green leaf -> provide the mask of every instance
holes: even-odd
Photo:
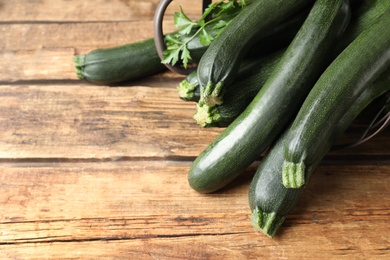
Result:
[[[207,46],[212,42],[213,38],[211,35],[207,33],[205,29],[202,29],[200,35],[198,36],[201,44]]]
[[[175,65],[177,62],[179,58],[180,50],[180,48],[179,48],[172,50],[168,50],[164,51],[164,55],[165,57],[161,62],[164,64],[170,64]]]
[[[174,22],[176,27],[179,28],[180,28],[191,25],[192,26],[197,24],[191,20],[184,12],[181,6],[180,8],[180,12],[175,12],[174,17]]]
[[[166,35],[165,35],[164,39],[167,46],[176,45],[180,45],[181,43],[180,38],[176,35],[168,34]]]
[[[213,27],[214,30],[218,29],[222,29],[222,28],[226,27],[227,23],[225,20],[219,20]]]
[[[194,24],[189,24],[191,25],[184,26],[182,29],[181,27],[180,34],[185,35],[187,35],[191,33],[194,26]]]
[[[192,59],[190,55],[190,52],[186,46],[185,45],[181,53],[181,57],[180,57],[183,63],[184,68],[187,68],[188,62]]]
[[[163,54],[164,56],[162,63],[175,65],[180,59],[182,62],[185,68],[191,58],[190,52],[187,47],[187,44],[193,39],[197,37],[202,45],[208,46],[222,31],[228,23],[223,19],[226,17],[230,20],[229,16],[238,14],[242,8],[252,0],[220,0],[209,5],[199,20],[195,22],[188,17],[184,12],[182,7],[180,7],[180,12],[176,12],[174,15],[174,24],[180,30],[174,34],[169,34],[165,36],[165,42],[167,47]],[[205,30],[206,26],[211,23],[215,23],[212,28],[214,32],[210,34]]]

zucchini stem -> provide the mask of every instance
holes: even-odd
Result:
[[[298,188],[302,187],[305,183],[306,166],[305,166],[304,162],[294,163],[295,162],[284,161],[283,166],[282,175],[282,179],[283,185],[287,188]]]
[[[219,121],[221,117],[218,107],[210,107],[200,102],[196,104],[196,107],[197,113],[195,113],[193,117],[196,121],[197,123],[203,127],[208,127],[212,126],[214,122],[218,122]]]
[[[208,82],[208,83],[204,89],[203,93],[201,97],[201,102],[210,107],[213,107],[217,105],[221,105],[223,102],[222,96],[223,94],[222,92],[224,88],[223,89],[224,85],[223,82],[218,82],[217,84],[211,83],[213,82]]]
[[[279,216],[274,212],[267,213],[258,207],[256,207],[252,212],[252,224],[255,229],[259,231],[272,238],[275,234],[279,227],[284,221],[286,217]]]
[[[76,74],[79,79],[83,79],[85,78],[83,74],[83,69],[85,62],[85,55],[80,55],[78,56],[73,56],[73,60],[74,66],[76,73]]]
[[[186,101],[190,101],[194,99],[195,93],[196,85],[195,85],[191,83],[186,79],[182,80],[177,87],[179,97],[184,100]]]

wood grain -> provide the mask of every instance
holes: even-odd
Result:
[[[60,0],[40,0],[39,2],[31,0],[15,0],[11,1],[0,1],[0,21],[12,23],[61,22],[74,22],[129,21],[151,20],[157,7],[159,0],[145,0],[141,1],[125,0],[106,0],[84,1],[80,2],[76,1]],[[187,14],[194,17],[201,14],[201,1],[197,1],[175,0],[170,4],[165,13],[167,19],[172,19],[173,13],[179,11],[179,6],[183,7]]]
[[[296,207],[287,218],[274,239],[267,238],[251,227],[248,200],[248,188],[256,168],[262,157],[252,165],[230,186],[214,194],[199,194],[190,189],[187,182],[187,173],[194,159],[224,129],[218,128],[201,129],[192,118],[195,108],[193,103],[184,102],[177,97],[176,86],[184,77],[167,71],[144,79],[116,86],[98,86],[77,79],[73,69],[72,56],[96,49],[116,46],[152,37],[154,11],[159,0],[99,0],[95,1],[57,0],[26,0],[0,1],[0,101],[0,259],[264,259],[390,259],[390,169],[389,128],[368,142],[351,149],[330,152],[317,169]],[[167,11],[164,26],[165,31],[175,30],[172,19],[181,4],[193,19],[199,16],[200,1],[175,0]],[[356,140],[363,127],[358,122],[343,136],[341,141]]]
[[[247,191],[253,171],[247,171],[236,183],[216,194],[204,195],[196,193],[187,188],[186,175],[190,163],[138,161],[139,162],[69,163],[3,164],[1,170],[2,193],[0,222],[2,253],[15,256],[42,252],[56,258],[64,254],[68,257],[78,257],[73,252],[65,253],[72,247],[83,256],[92,258],[97,255],[112,257],[125,257],[125,252],[150,259],[155,255],[163,258],[196,259],[220,259],[230,257],[276,256],[290,258],[308,257],[312,259],[328,252],[333,252],[333,257],[385,257],[389,252],[389,233],[390,197],[383,197],[381,191],[390,190],[390,175],[382,173],[390,171],[389,165],[376,167],[351,165],[345,168],[322,166],[318,168],[299,203],[274,239],[270,239],[253,230],[250,224],[247,200]],[[108,252],[111,246],[121,247],[124,252]],[[98,250],[88,250],[94,245],[98,245]],[[35,249],[30,252],[33,243]]]

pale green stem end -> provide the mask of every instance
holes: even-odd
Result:
[[[298,188],[302,187],[305,183],[305,173],[306,167],[304,163],[302,162],[296,163],[292,162],[284,161],[283,165],[282,174],[282,179],[283,185],[287,188]]]
[[[83,70],[85,59],[85,55],[82,55],[78,56],[73,56],[73,60],[74,66],[77,76],[79,79],[83,79],[85,78],[83,74]]]
[[[221,118],[218,107],[210,107],[206,105],[201,103],[197,103],[196,108],[197,112],[195,113],[193,117],[200,126],[207,127],[214,126]]]
[[[285,218],[284,216],[279,216],[274,212],[272,212],[268,213],[257,207],[252,211],[252,224],[255,229],[272,238],[275,234],[280,226],[284,222]]]
[[[182,82],[181,81],[177,87],[178,93],[180,98],[184,100],[188,101],[193,99],[195,94],[194,91],[196,87],[196,86],[192,84],[186,79],[185,78]]]
[[[221,105],[223,102],[222,95],[223,97],[223,82],[218,82],[217,84],[211,83],[213,82],[208,82],[208,83],[203,90],[202,96],[202,100],[207,106],[212,107],[216,106],[217,105]]]

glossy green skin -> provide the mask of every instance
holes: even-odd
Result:
[[[343,36],[343,40],[338,45],[336,49],[336,56],[343,50],[363,31],[367,28],[371,27],[374,22],[390,8],[390,1],[376,0],[356,0],[361,3],[359,3],[356,8],[352,12],[351,21],[349,24],[345,34]]]
[[[79,78],[98,84],[112,84],[141,78],[163,70],[165,67],[161,62],[157,52],[153,38],[142,41],[112,48],[100,49],[95,50],[83,55],[74,57],[74,62]]]
[[[264,62],[256,62],[264,56],[266,60],[270,56],[274,55],[275,53],[285,49],[291,42],[302,25],[308,14],[310,8],[306,8],[274,27],[271,28],[263,33],[255,44],[250,49],[248,53],[240,63],[239,69],[236,77],[231,85],[232,86],[227,86],[227,91],[226,95],[228,99],[230,95],[235,95],[236,89],[241,92],[241,85],[236,84],[239,81],[246,81],[247,78],[258,72],[256,68]],[[186,84],[189,84],[195,88],[193,97],[184,99],[187,101],[193,101],[198,102],[200,98],[200,85],[198,78],[197,71],[195,70],[186,77]],[[189,46],[191,53],[195,52],[192,50],[198,50],[199,56],[200,58],[204,53],[206,49],[196,48],[191,44],[197,44],[197,41],[191,41]],[[254,86],[253,88],[249,87],[250,90],[253,89],[259,90],[259,86]],[[252,100],[255,94],[249,93],[250,99]]]
[[[285,48],[260,60],[257,64],[257,68],[256,72],[245,76],[241,74],[238,74],[238,78],[227,91],[225,97],[223,104],[216,106],[221,117],[218,121],[213,124],[214,126],[225,127],[232,123],[246,108],[251,102],[273,72],[273,71],[280,60],[285,50]]]
[[[79,78],[98,84],[114,84],[138,79],[160,72],[166,67],[162,64],[155,47],[154,39],[151,38],[144,41],[132,43],[111,48],[107,48],[94,50],[84,55],[74,56],[74,63]],[[304,10],[281,24],[265,32],[250,52],[250,56],[257,55],[263,55],[288,44],[293,38],[306,16],[307,11]],[[208,47],[201,44],[198,38],[191,39],[187,46],[190,52],[192,58],[191,63],[198,63]],[[213,28],[214,22],[206,26],[206,30],[213,36],[216,32]],[[234,17],[224,16],[223,20],[229,21]]]
[[[240,107],[247,106],[257,93],[263,84],[270,75],[275,67],[285,49],[285,48],[262,57],[258,57],[250,59],[245,59],[243,60],[239,69],[237,77],[227,91],[226,95],[226,99],[224,103],[218,107],[224,119],[226,114],[227,121],[231,122],[232,120],[227,118],[231,114],[236,116],[244,110]],[[198,102],[200,98],[200,88],[197,76],[197,71],[193,71],[186,77],[186,81],[193,86],[195,86],[194,95],[192,99],[188,99],[185,101],[191,101]]]
[[[287,136],[285,144],[284,154],[285,162],[302,163],[307,169],[318,160],[318,151],[322,150],[332,132],[333,125],[337,123],[344,114],[360,95],[379,75],[390,67],[390,9],[388,9],[375,24],[358,36],[332,63],[322,75],[307,97],[295,119],[292,128],[291,134]]]
[[[292,1],[270,0],[255,0],[248,6],[241,11],[228,25],[210,45],[200,60],[198,67],[198,74],[199,82],[202,88],[207,88],[207,86],[213,86],[212,88],[218,85],[226,86],[232,83],[237,73],[239,65],[245,54],[261,34],[278,24],[314,1],[312,0],[296,0]]]
[[[288,128],[272,147],[262,161],[255,174],[251,182],[249,193],[249,203],[252,213],[258,208],[267,213],[276,213],[276,219],[284,219],[294,207],[301,195],[304,187],[295,189],[285,188],[282,183],[282,177],[281,172],[284,159],[284,143],[288,134],[295,134],[293,130]],[[331,134],[326,142],[326,144],[321,151],[316,151],[317,157],[317,161],[309,168],[309,176],[313,172],[324,156],[326,155],[330,148],[361,112],[366,107],[379,96],[390,91],[390,70],[388,70],[376,81],[371,86],[365,90],[337,123],[332,126]],[[275,233],[281,222],[275,221],[269,232],[271,236]]]
[[[202,193],[213,192],[225,186],[238,176],[243,170],[259,157],[262,152],[268,147],[295,115],[307,94],[330,61],[323,60],[332,50],[336,40],[340,38],[349,20],[350,14],[349,4],[342,1],[329,1],[318,0],[314,6],[308,17],[292,43],[287,50],[271,76],[244,112],[235,120],[206,148],[194,162],[189,172],[188,179],[190,186],[195,190]]]
[[[78,77],[97,84],[114,84],[139,79],[161,71],[166,68],[162,63],[155,46],[154,37],[149,39],[111,48],[100,49],[94,50],[84,55],[74,56],[74,63]],[[191,54],[192,59],[191,63],[197,63],[208,47],[200,43],[199,39],[196,37],[189,41],[187,46]],[[213,28],[218,21],[209,24],[204,28],[209,34],[213,35],[218,31]],[[219,20],[222,20],[229,22],[235,15],[230,16],[225,16]],[[193,34],[181,36],[184,42]],[[171,33],[175,34],[176,32]]]

